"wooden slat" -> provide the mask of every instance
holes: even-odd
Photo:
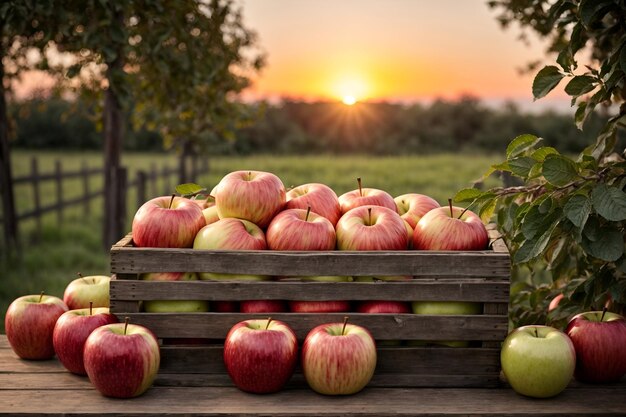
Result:
[[[376,374],[389,374],[400,375],[404,374],[427,375],[480,375],[493,374],[498,375],[500,368],[500,349],[430,347],[429,347],[377,347],[377,363]],[[218,345],[211,346],[187,346],[183,347],[165,346],[161,347],[161,374],[175,373],[182,374],[225,374],[226,370],[223,362],[223,347]]]
[[[508,389],[451,388],[447,389],[408,389],[367,388],[356,395],[340,397],[322,396],[309,389],[288,389],[269,395],[251,395],[232,388],[206,387],[152,387],[141,397],[124,401],[103,397],[92,389],[64,390],[0,390],[0,415],[58,415],[131,416],[194,416],[199,417],[222,416],[274,416],[278,417],[295,416],[359,416],[366,417],[409,416],[478,416],[559,417],[624,415],[626,408],[626,387],[618,390],[589,388],[569,389],[554,398],[543,400],[530,399],[519,395]]]
[[[364,251],[360,252],[346,251],[311,252],[277,251],[245,251],[139,248],[113,246],[111,250],[111,269],[113,273],[174,272],[184,271],[253,274],[284,276],[344,275],[355,276],[373,276],[410,275],[420,277],[453,277],[508,278],[510,274],[510,259],[508,253],[496,253],[492,251],[459,252],[445,251]]]
[[[294,331],[299,339],[303,339],[316,325],[333,322],[341,322],[347,314],[350,318],[350,322],[366,327],[376,340],[476,340],[480,341],[489,340],[495,341],[503,340],[509,327],[507,317],[490,315],[438,316],[407,314],[373,314],[347,313],[318,314],[272,313],[272,318],[286,322]],[[223,339],[232,326],[242,320],[251,318],[266,319],[269,314],[212,313],[125,313],[118,316],[122,321],[124,316],[130,317],[131,322],[149,327],[159,338],[208,338]]]
[[[0,358],[0,374],[7,372],[22,373],[53,373],[51,372],[61,373],[65,372],[64,367],[55,359],[43,361],[22,360],[9,349],[8,351],[1,351]]]
[[[509,303],[509,281],[492,282],[477,280],[441,281],[416,279],[411,281],[366,283],[362,282],[226,282],[200,281],[161,282],[151,281],[127,281],[119,279],[111,282],[110,291],[111,300],[196,300],[242,300],[259,299],[324,300],[332,299],[363,300],[434,301],[473,301],[480,302],[487,301]]]
[[[93,389],[88,377],[75,375],[68,372],[63,373],[0,373],[0,387],[13,387],[18,386],[22,389],[63,390],[70,389],[74,390],[81,389]]]
[[[126,298],[110,297],[110,308],[111,312],[121,312],[136,313],[140,311],[140,303],[139,301]],[[138,277],[137,274],[126,274],[121,273],[113,275],[110,285],[110,289],[115,288],[118,282],[122,282],[128,280],[132,280],[136,281]]]
[[[509,307],[508,303],[484,303],[483,308],[483,314],[501,315],[508,316],[508,307]],[[482,345],[485,347],[496,348],[500,348],[502,341],[484,341]]]

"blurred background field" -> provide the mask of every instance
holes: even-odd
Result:
[[[410,192],[424,193],[433,197],[443,204],[460,189],[469,186],[485,172],[494,159],[494,155],[478,154],[459,155],[449,154],[395,157],[317,155],[313,156],[286,156],[258,155],[245,157],[225,156],[209,159],[209,173],[198,177],[199,184],[210,189],[228,172],[239,169],[254,169],[275,172],[282,180],[287,188],[309,182],[321,182],[330,186],[339,194],[356,188],[356,176],[362,177],[365,186],[384,189],[394,196]],[[2,258],[0,268],[2,283],[0,287],[0,311],[5,311],[11,301],[19,295],[42,292],[62,296],[64,287],[80,272],[84,275],[109,274],[109,255],[102,247],[101,230],[103,202],[101,197],[91,201],[91,214],[85,218],[81,205],[65,210],[60,225],[55,212],[43,216],[41,233],[37,233],[34,220],[26,220],[20,224],[21,244],[25,248],[20,258]],[[40,172],[50,172],[58,159],[65,169],[79,169],[84,161],[91,166],[100,166],[102,157],[96,152],[39,152],[17,151],[13,155],[15,177],[28,174],[32,157],[39,159]],[[175,165],[177,161],[175,156],[159,153],[130,153],[124,153],[123,164],[134,170],[147,169],[152,163]],[[25,184],[15,189],[18,213],[32,208],[32,188]],[[82,191],[80,179],[66,181],[64,188],[65,197],[70,198]],[[130,231],[132,217],[137,208],[135,196],[130,194],[127,201],[128,213],[126,230]],[[47,187],[41,184],[42,204],[54,200],[54,191],[51,183]],[[101,180],[94,179],[91,185],[94,190],[102,187]],[[166,185],[162,180],[157,187],[164,194]],[[172,188],[176,185],[174,180],[169,182]],[[497,183],[497,179],[491,179],[493,185]]]

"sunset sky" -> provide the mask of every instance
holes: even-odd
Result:
[[[542,42],[533,37],[529,46],[517,39],[521,29],[513,27],[503,31],[495,19],[496,13],[482,0],[242,0],[244,19],[248,27],[257,31],[261,45],[267,54],[268,64],[248,93],[248,97],[278,98],[282,96],[309,99],[416,101],[440,97],[453,99],[467,92],[493,102],[505,99],[513,99],[528,107],[532,102],[531,88],[532,75],[520,75],[518,70],[530,61],[544,57]],[[550,102],[542,100],[537,106],[544,106]]]

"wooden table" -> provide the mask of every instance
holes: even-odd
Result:
[[[367,388],[357,395],[345,397],[320,396],[307,388],[288,389],[276,394],[266,395],[252,395],[227,387],[153,387],[141,397],[128,400],[104,398],[93,388],[87,378],[68,374],[57,360],[41,361],[26,361],[18,359],[10,348],[4,335],[0,335],[0,415],[14,416],[33,415],[64,415],[133,416],[139,415],[186,416],[343,416],[351,415],[368,416],[457,416],[480,415],[541,416],[626,415],[626,379],[619,384],[604,386],[575,384],[555,398],[538,400],[522,397],[508,388],[495,388],[487,389]]]

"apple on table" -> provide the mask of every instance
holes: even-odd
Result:
[[[202,210],[198,204],[191,200],[173,195],[157,197],[148,201],[141,206],[134,216],[132,224],[132,233],[134,245],[140,247],[183,248],[191,248],[195,237],[199,230],[206,225]]]
[[[223,177],[214,190],[215,201],[220,219],[231,218],[238,218],[250,221],[263,229],[267,227],[274,216],[283,209],[286,199],[286,190],[281,180],[273,173],[249,170],[241,170],[232,172]]]
[[[592,383],[607,383],[619,381],[626,373],[626,319],[618,314],[604,311],[591,311],[578,314],[571,319],[566,328],[566,333],[571,339],[576,352],[576,367],[574,375],[577,380]]]
[[[320,325],[311,330],[307,335],[302,346],[301,364],[304,377],[311,388],[318,393],[328,395],[349,395],[361,391],[370,381],[374,373],[377,360],[377,355],[375,342],[368,330],[355,324],[347,323],[347,317],[343,323],[329,323]]]
[[[109,311],[108,307],[92,307],[84,309],[76,309],[67,311],[58,318],[53,331],[53,344],[56,355],[59,360],[67,370],[75,374],[82,375],[86,375],[86,371],[84,366],[83,353],[85,342],[92,331],[101,326],[118,322],[117,317]]]
[[[79,277],[71,281],[66,287],[64,291],[63,300],[70,310],[86,308],[93,307],[109,307],[110,299],[109,293],[111,277],[103,275],[82,276],[79,272]]]
[[[287,191],[285,209],[294,209],[292,208],[306,209],[310,206],[312,211],[328,219],[334,227],[341,216],[341,210],[337,195],[331,188],[324,184],[318,183],[308,183],[293,188]]]
[[[566,334],[552,327],[539,325],[528,325],[513,330],[504,341],[501,352],[501,366],[506,379],[513,389],[520,394],[531,397],[542,398],[552,397],[563,391],[571,381],[576,364],[576,353],[573,343]]]
[[[392,196],[385,191],[373,188],[363,188],[361,178],[357,178],[358,188],[354,190],[345,193],[338,197],[342,215],[344,215],[352,209],[362,206],[380,206],[385,207],[395,212],[397,209],[396,204]]]
[[[84,366],[90,381],[101,394],[108,397],[123,398],[129,398],[136,397],[144,393],[152,384],[156,377],[160,364],[160,351],[157,339],[151,331],[145,327],[130,323],[127,317],[125,322],[105,325],[97,328],[88,336],[84,348]]]
[[[14,300],[7,309],[5,317],[5,330],[8,342],[16,355],[23,359],[39,360],[51,359],[55,354],[53,342],[53,336],[54,328],[58,318],[69,309],[67,305],[58,297],[47,295],[43,293],[35,295],[25,295]]]
[[[270,393],[278,391],[283,388],[293,374],[298,358],[298,345],[296,336],[288,325],[280,321],[269,318],[265,320],[246,320],[238,323],[231,328],[226,337],[224,344],[223,358],[228,373],[234,384],[243,391],[255,393]]]

